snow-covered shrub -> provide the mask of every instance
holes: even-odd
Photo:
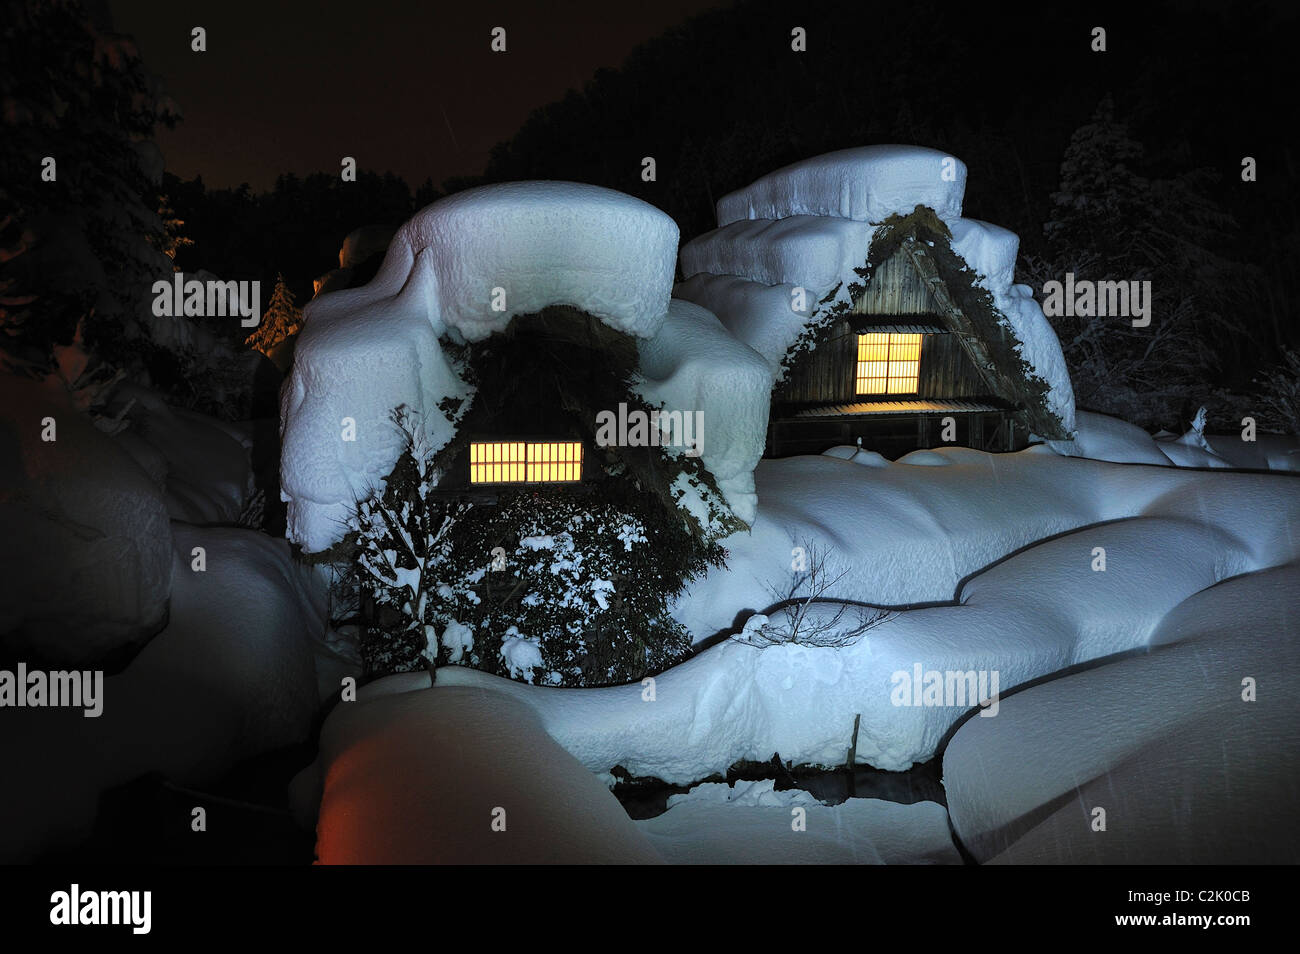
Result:
[[[355,565],[370,608],[362,649],[370,672],[410,671],[443,663],[466,665],[530,682],[552,685],[597,685],[632,681],[671,665],[689,653],[690,635],[669,615],[668,602],[692,576],[721,561],[725,552],[691,533],[680,511],[626,479],[607,479],[591,485],[500,488],[494,504],[473,503],[436,490],[439,474],[416,428],[401,410],[395,417],[408,436],[408,445],[381,492],[360,503],[352,527],[358,547]]]
[[[377,672],[408,671],[437,661],[437,635],[430,621],[430,599],[437,599],[436,566],[444,561],[448,532],[467,505],[429,499],[436,480],[431,454],[421,426],[413,425],[404,407],[394,412],[394,423],[406,433],[408,443],[381,492],[359,502],[350,529],[355,532],[359,548],[354,559],[370,625],[363,629],[362,650],[368,671]]]

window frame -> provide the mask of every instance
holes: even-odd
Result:
[[[919,395],[920,375],[925,334],[921,332],[867,331],[855,332],[854,344],[855,348],[852,385],[854,397],[913,397]],[[874,335],[884,335],[884,358],[862,358],[863,348],[880,347],[880,343],[868,342],[863,340]],[[915,346],[915,358],[894,358],[895,347],[910,348]],[[863,366],[883,363],[885,375],[862,374]],[[896,376],[893,372],[893,366],[897,364],[907,365],[915,363],[914,373]],[[860,390],[862,382],[884,380],[883,390]],[[911,390],[891,390],[891,384],[895,381],[912,382]],[[915,338],[915,342],[894,340]]]
[[[511,487],[563,485],[580,485],[587,477],[585,467],[588,457],[586,442],[576,437],[556,438],[530,436],[496,436],[476,435],[469,438],[467,450],[468,487]],[[475,461],[475,449],[486,445],[506,446],[522,445],[522,454],[516,459],[492,461]],[[476,468],[494,464],[518,467],[523,475],[516,479],[475,479]],[[549,445],[577,447],[576,459],[530,459],[532,449]],[[562,466],[567,465],[576,466],[577,476],[572,478],[536,478],[532,469],[543,465]]]

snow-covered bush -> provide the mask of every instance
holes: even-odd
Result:
[[[500,488],[494,504],[474,503],[437,491],[439,473],[418,429],[400,409],[395,418],[408,436],[408,444],[381,493],[361,502],[351,528],[358,548],[355,565],[369,611],[362,649],[371,673],[417,670],[442,663],[461,664],[534,683],[573,686],[628,682],[670,666],[689,652],[690,635],[668,612],[668,602],[692,576],[722,561],[723,549],[692,534],[679,511],[626,479],[606,479],[590,485]]]
[[[362,649],[367,668],[374,672],[408,671],[422,664],[437,665],[437,633],[429,619],[431,599],[437,599],[436,565],[444,561],[448,532],[467,505],[430,500],[429,495],[436,481],[431,454],[422,427],[413,425],[405,408],[394,411],[394,422],[407,436],[407,445],[381,492],[359,502],[351,527],[359,545],[355,561],[369,625],[363,629]]]

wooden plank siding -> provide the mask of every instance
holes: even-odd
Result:
[[[784,408],[860,400],[856,387],[857,332],[848,320],[842,320],[808,357],[797,373],[784,382],[776,396],[777,406]],[[991,396],[991,389],[953,334],[923,334],[916,396],[922,398],[982,398]]]
[[[1005,410],[957,413],[957,443],[992,451],[1016,449],[1024,440],[1013,419],[1018,410],[1006,403],[1004,383],[994,368],[992,381],[981,371],[971,353],[984,357],[981,349],[951,331],[923,334],[917,391],[913,395],[889,394],[865,396],[856,393],[857,335],[876,326],[913,322],[968,333],[970,329],[961,324],[962,316],[942,289],[936,289],[933,275],[923,275],[906,246],[877,267],[869,284],[849,315],[839,321],[776,390],[767,443],[768,456],[818,452],[835,443],[851,444],[860,438],[864,446],[894,457],[916,448],[940,445],[941,413],[848,415],[833,419],[796,417],[797,412],[820,406],[876,400],[947,399],[988,402]]]
[[[944,333],[923,336],[917,396],[923,398],[982,398],[990,395],[990,387],[969,359],[955,335]]]
[[[778,408],[802,407],[822,403],[840,403],[857,398],[855,380],[858,332],[870,330],[873,323],[887,323],[892,320],[911,319],[946,329],[950,323],[930,284],[924,280],[902,249],[877,267],[871,281],[848,317],[835,323],[829,333],[777,390],[774,399]],[[923,398],[976,398],[992,396],[994,390],[980,373],[959,340],[950,333],[923,335],[917,395]]]
[[[870,282],[853,309],[853,313],[861,315],[890,316],[936,316],[940,314],[940,306],[927,283],[922,280],[909,260],[900,250],[876,267]]]

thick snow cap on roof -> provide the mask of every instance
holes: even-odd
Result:
[[[768,174],[748,186],[722,197],[716,208],[719,227],[747,219],[780,219],[795,215],[831,216],[880,224],[893,213],[908,214],[919,204],[929,206],[944,220],[960,217],[967,170],[959,159],[931,148],[903,145],[876,145],[842,150],[807,159]]]
[[[839,286],[833,304],[845,296],[850,285],[861,280],[856,271],[867,262],[877,227],[852,220],[822,216],[798,215],[779,220],[745,220],[717,229],[689,241],[681,250],[682,271],[687,280],[675,287],[674,295],[710,309],[729,331],[767,360],[775,380],[781,374],[782,360],[805,326],[815,318],[824,298]],[[1019,344],[1020,357],[1049,385],[1048,404],[1068,431],[1074,428],[1075,412],[1072,385],[1059,341],[1027,286],[1013,284],[1019,238],[1013,231],[971,218],[946,222],[952,234],[952,248],[976,274]],[[794,311],[795,302],[805,302],[805,311]]]
[[[733,514],[751,525],[758,511],[753,472],[763,453],[768,419],[771,377],[765,362],[750,348],[729,333],[711,312],[687,301],[674,299],[661,332],[653,338],[639,342],[640,393],[650,404],[668,411],[698,412],[697,432],[701,461],[713,477]]]
[[[372,285],[389,295],[396,294],[405,283],[420,252],[431,249],[431,318],[436,330],[458,340],[476,341],[505,328],[514,315],[534,313],[554,304],[572,305],[597,317],[615,329],[641,338],[653,335],[668,311],[679,235],[676,224],[667,214],[636,198],[594,185],[536,180],[485,186],[447,197],[425,208],[400,228]]]
[[[324,294],[307,305],[291,376],[282,393],[282,498],[288,502],[289,538],[314,553],[340,540],[356,502],[383,481],[398,458],[405,440],[391,422],[392,409],[405,404],[423,426],[433,451],[445,446],[455,433],[455,421],[439,408],[445,398],[467,399],[472,393],[443,352],[440,340],[476,341],[505,328],[515,315],[536,313],[552,305],[568,304],[595,316],[611,327],[643,340],[655,336],[667,317],[679,234],[673,219],[640,200],[601,187],[561,182],[521,182],[478,188],[451,196],[424,209],[399,229],[377,274],[367,286]]]

